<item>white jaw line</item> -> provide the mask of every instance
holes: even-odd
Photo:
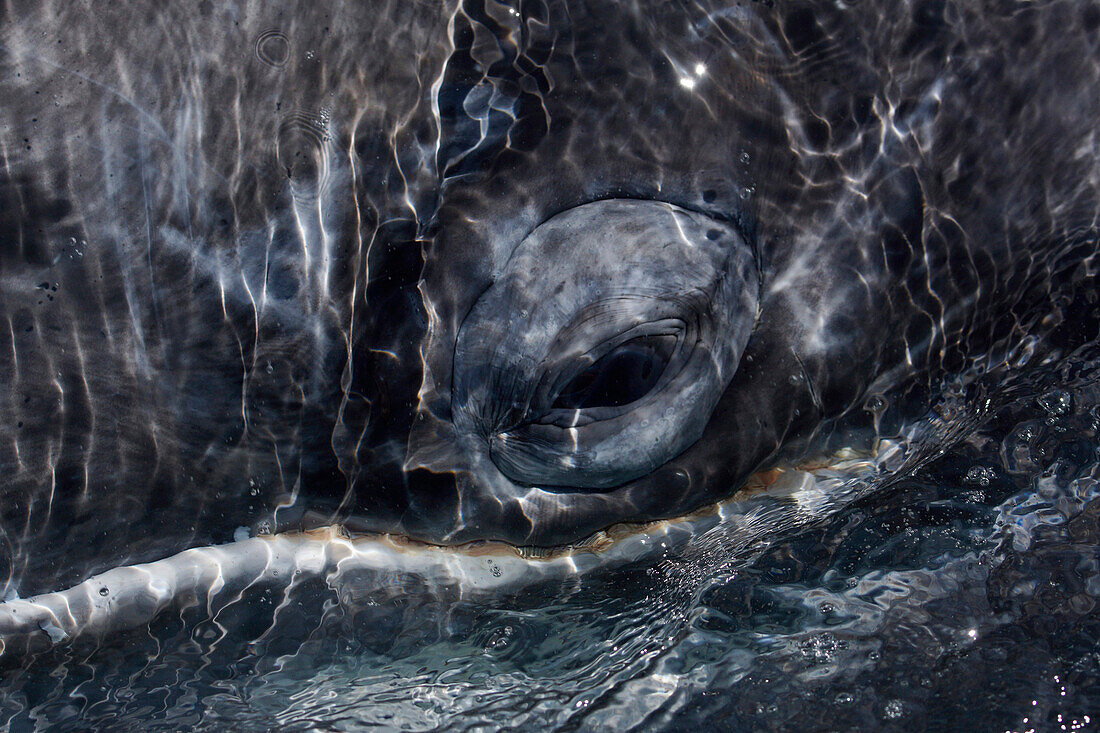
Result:
[[[840,456],[826,466],[766,472],[762,485],[687,516],[639,525],[618,525],[593,536],[582,545],[550,549],[520,548],[495,541],[448,547],[419,543],[394,535],[351,536],[341,527],[259,536],[222,545],[194,548],[155,562],[111,569],[67,590],[0,603],[0,660],[10,660],[84,637],[96,638],[145,625],[169,608],[204,602],[211,617],[252,587],[287,588],[310,579],[324,578],[329,587],[354,594],[393,586],[412,575],[422,580],[417,592],[455,591],[463,599],[485,598],[543,581],[562,581],[598,569],[625,565],[667,548],[684,547],[694,537],[720,532],[741,548],[777,527],[774,519],[795,524],[820,517],[864,492],[849,490],[868,485],[870,479],[896,464],[901,451],[896,444],[883,442],[873,457]],[[785,508],[777,517],[774,502]],[[758,503],[764,496],[773,504]],[[838,493],[848,497],[837,503]]]

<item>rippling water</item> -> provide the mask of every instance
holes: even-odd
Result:
[[[1083,730],[1093,727],[1100,700],[1100,459],[1100,356],[1091,350],[1029,369],[987,390],[988,377],[946,386],[939,407],[956,424],[977,426],[957,442],[943,439],[944,421],[936,411],[907,429],[926,449],[909,468],[877,476],[861,495],[797,524],[774,528],[746,546],[722,527],[623,568],[561,582],[531,585],[505,597],[473,602],[419,588],[415,577],[400,590],[370,588],[343,598],[318,579],[284,591],[256,588],[210,619],[201,604],[115,639],[54,651],[23,671],[7,671],[1,707],[13,730],[34,724],[55,729],[225,729],[349,730],[372,725],[410,730],[508,728],[680,730],[694,721],[723,729],[928,729]]]
[[[280,15],[246,3],[214,4],[131,20],[92,14],[70,24],[62,7],[0,9],[4,89],[24,95],[3,121],[0,224],[15,244],[0,251],[11,359],[1,413],[23,432],[3,445],[5,589],[34,593],[63,587],[118,563],[156,559],[190,546],[228,541],[237,525],[269,521],[321,486],[324,503],[347,508],[356,482],[365,511],[393,517],[413,511],[392,469],[416,407],[393,396],[432,366],[418,347],[428,327],[417,289],[440,179],[462,180],[495,155],[533,149],[553,86],[530,57],[509,57],[505,43],[522,13],[533,39],[562,23],[582,71],[600,66],[600,51],[581,30],[601,27],[600,13],[554,11],[486,2],[439,9],[428,3],[387,3],[370,23],[350,4]],[[1095,291],[1048,303],[1053,286],[1013,312],[1015,350],[949,363],[952,345],[939,342],[941,368],[868,404],[875,424],[840,422],[825,440],[830,450],[867,446],[870,427],[900,450],[898,462],[857,471],[819,496],[810,488],[777,498],[746,524],[720,522],[630,563],[520,586],[490,598],[428,583],[413,572],[382,586],[310,577],[286,586],[254,585],[214,612],[199,598],[139,629],[59,646],[0,668],[0,718],[11,730],[360,730],[683,730],[687,729],[1086,730],[1100,728],[1100,359],[1095,343]],[[723,67],[716,48],[750,57],[761,37],[722,34],[754,26],[741,4],[706,9],[687,3],[651,20],[676,28],[680,15],[713,56],[697,58],[674,44],[641,55],[665,54],[667,94],[697,92]],[[962,40],[939,61],[923,58],[925,29],[951,23],[998,37],[951,3],[914,3],[912,44],[883,75],[902,86],[921,69],[970,52]],[[807,142],[867,171],[893,153],[878,138],[823,121]],[[1100,11],[1052,2],[1043,22],[1004,23],[1042,36],[1064,19],[1066,43],[1095,44]],[[792,14],[779,24],[812,63],[806,78],[844,76],[828,38],[815,37]],[[918,127],[930,98],[901,99],[887,82],[873,114]],[[671,121],[630,150],[654,168],[676,164]],[[767,184],[725,190],[705,171],[691,171],[707,200],[747,201],[768,195]],[[631,116],[584,108],[575,112],[609,148]],[[617,65],[591,84],[606,98],[655,84]],[[1001,175],[983,158],[953,161],[954,182],[980,199],[981,177]],[[1094,229],[1061,233],[1078,248],[1089,278],[1097,245]],[[1003,134],[1016,174],[1045,153]],[[721,92],[733,100],[755,89],[755,71]],[[1062,191],[1100,185],[1074,169]],[[993,121],[966,132],[961,119],[959,137],[1002,134]],[[359,229],[369,218],[380,247],[370,253]],[[474,77],[481,60],[498,66],[496,79]],[[453,264],[456,282],[475,264],[435,262],[436,272]],[[1096,64],[1079,59],[1078,78],[1096,79]],[[1087,276],[1049,266],[1050,281]],[[1038,108],[1035,113],[1073,120],[1075,111]],[[624,98],[613,109],[635,109],[650,99]],[[96,320],[97,310],[127,313],[122,321]],[[976,52],[967,72],[998,60]],[[386,58],[362,58],[357,48],[381,49]],[[125,447],[102,449],[104,431]],[[246,72],[211,73],[237,62]],[[47,274],[26,280],[26,263]]]

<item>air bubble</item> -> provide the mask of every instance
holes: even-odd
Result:
[[[269,29],[262,32],[256,40],[256,55],[260,61],[272,67],[277,68],[284,66],[289,58],[290,52],[290,45],[289,38],[283,33],[277,29]]]
[[[973,466],[968,471],[964,479],[964,483],[984,487],[988,487],[995,476],[994,471],[990,468],[982,466]]]
[[[503,650],[510,645],[515,630],[512,626],[507,625],[490,636],[483,648],[484,652],[489,653]]]
[[[1069,392],[1062,390],[1054,390],[1044,395],[1038,399],[1038,404],[1049,416],[1054,417],[1065,415],[1072,410],[1073,400],[1072,396]]]

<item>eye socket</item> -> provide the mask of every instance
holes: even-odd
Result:
[[[574,377],[559,393],[552,407],[556,409],[575,410],[602,407],[617,407],[633,403],[648,394],[656,385],[669,363],[676,345],[676,337],[671,335],[660,335],[635,338],[617,346]]]

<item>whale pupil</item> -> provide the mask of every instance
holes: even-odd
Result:
[[[558,395],[553,405],[557,409],[582,409],[602,407],[616,407],[633,403],[648,394],[658,382],[669,362],[676,340],[674,336],[645,336],[627,341],[606,354],[575,376]]]

